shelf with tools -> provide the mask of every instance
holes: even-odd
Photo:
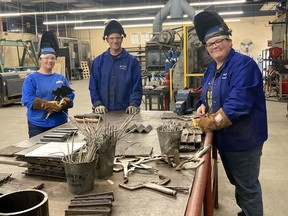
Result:
[[[137,47],[129,47],[125,48],[127,52],[128,52],[132,55],[136,57],[140,63],[141,68],[144,69],[146,68],[146,60],[145,47],[142,47],[141,45]]]
[[[286,41],[287,37],[287,12],[275,20],[273,22],[269,22],[269,24],[273,25],[272,40],[270,44],[270,48],[262,51],[262,68],[264,83],[264,88],[266,97],[276,96],[280,102],[281,100],[288,97],[288,67],[287,48],[288,46]]]

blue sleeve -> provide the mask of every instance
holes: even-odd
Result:
[[[100,73],[99,69],[100,59],[102,58],[98,57],[95,59],[94,59],[91,65],[89,84],[89,88],[91,100],[92,105],[101,105],[102,103],[101,98],[99,92],[99,87],[98,80],[100,80]]]
[[[262,98],[263,90],[263,80],[261,72],[256,64],[253,59],[247,58],[242,61],[235,61],[230,68],[232,68],[235,70],[232,74],[230,78],[230,88],[228,96],[225,101],[222,107],[225,113],[229,118],[231,120],[235,119],[243,115],[250,114],[251,110],[259,98]]]
[[[133,62],[132,81],[133,79],[132,84],[133,82],[132,92],[130,96],[130,105],[136,105],[138,108],[141,104],[142,100],[142,77],[140,65],[139,61],[135,58],[134,58]]]
[[[28,109],[32,109],[34,101],[36,97],[36,84],[32,78],[32,76],[30,73],[25,79],[22,88],[22,96],[21,100],[23,105],[27,107]]]

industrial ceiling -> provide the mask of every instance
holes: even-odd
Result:
[[[0,17],[2,13],[2,17],[4,29],[17,32],[24,28],[26,32],[33,31],[35,30],[35,25],[40,29],[37,31],[48,29],[42,22],[61,21],[65,21],[65,24],[57,24],[57,28],[61,29],[68,28],[72,28],[82,26],[93,26],[97,25],[103,26],[104,22],[103,20],[112,18],[119,19],[123,25],[150,23],[154,20],[136,20],[137,17],[154,17],[161,11],[161,7],[149,8],[144,8],[148,6],[164,6],[172,2],[183,1],[187,2],[196,12],[205,9],[215,11],[219,13],[226,12],[242,11],[242,14],[228,15],[223,15],[223,19],[247,17],[268,16],[272,16],[276,14],[278,10],[276,6],[281,4],[281,1],[254,0],[238,1],[240,3],[228,3],[228,1],[222,0],[215,1],[203,0],[129,0],[46,0],[0,0]],[[67,23],[67,21],[83,21],[87,20],[97,20],[80,23]],[[25,13],[19,16],[5,16],[5,14],[9,14],[11,13]],[[100,9],[103,11],[85,11],[88,10]],[[51,24],[48,28],[56,28],[56,26]],[[116,8],[122,8],[122,11],[117,10],[113,11]],[[125,18],[132,18],[132,20],[125,21]],[[139,7],[132,10],[131,7]],[[80,14],[78,10],[84,10]],[[75,12],[68,12],[72,10]]]

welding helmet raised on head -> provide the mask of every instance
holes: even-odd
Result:
[[[57,38],[53,32],[49,31],[45,31],[42,36],[41,39],[38,54],[38,58],[42,57],[46,55],[54,55],[57,57],[58,57],[59,51],[59,44]]]
[[[117,20],[115,19],[111,19],[106,22],[105,22],[104,26],[103,39],[104,40],[111,34],[116,33],[120,34],[122,37],[126,37],[126,35],[123,28],[121,23]]]
[[[196,32],[200,41],[205,45],[206,41],[214,37],[223,36],[227,36],[228,39],[232,32],[232,30],[228,28],[228,27],[221,16],[215,12],[209,11],[203,11],[199,13],[194,17],[194,24]]]

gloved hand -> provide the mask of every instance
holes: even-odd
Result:
[[[44,110],[49,113],[51,114],[56,112],[60,112],[61,110],[61,106],[58,101],[49,101],[42,99],[36,97],[33,104],[33,109]]]
[[[212,114],[207,117],[200,117],[200,119],[198,123],[198,127],[199,127],[205,132],[211,132],[215,130],[219,130],[221,129],[229,126],[233,124],[232,123],[229,119],[224,112],[222,108],[220,108],[216,113]]]
[[[126,109],[125,113],[132,114],[136,114],[134,113],[138,112],[139,108],[135,106],[131,105]]]
[[[71,101],[70,98],[66,97],[65,97],[61,100],[63,100],[61,104],[61,110],[66,110],[70,108]]]
[[[95,113],[102,114],[109,112],[108,111],[105,106],[101,105],[98,106],[94,108]]]

